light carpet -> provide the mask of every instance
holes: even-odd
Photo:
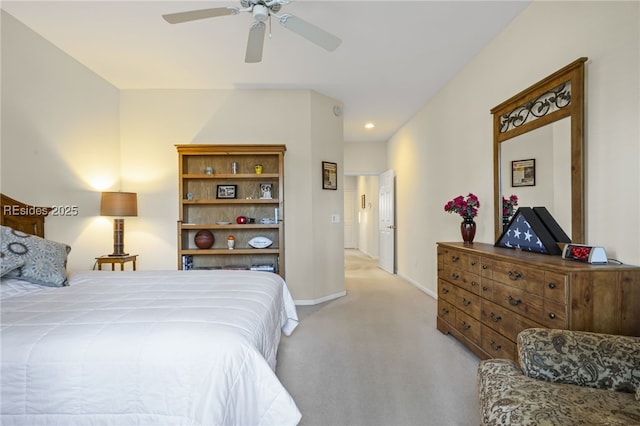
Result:
[[[475,425],[480,424],[476,385],[476,374],[479,358],[450,336],[441,334],[436,328],[437,303],[434,299],[402,279],[378,268],[376,261],[355,250],[345,250],[345,280],[347,296],[315,306],[298,306],[300,324],[292,336],[282,339],[279,350],[277,374],[296,402],[302,414],[301,426],[352,426]]]

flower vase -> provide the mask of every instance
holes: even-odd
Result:
[[[502,230],[503,232],[507,231],[510,220],[509,216],[503,216],[502,219]]]
[[[461,232],[464,244],[472,244],[475,236],[476,230],[476,223],[470,217],[469,219],[465,218],[461,224]]]

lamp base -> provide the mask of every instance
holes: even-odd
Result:
[[[113,242],[114,240],[113,249],[113,253],[108,255],[112,257],[121,256],[126,256],[129,254],[124,252],[124,219],[117,218],[119,219],[114,219],[114,227]]]
[[[129,253],[111,253],[113,254],[108,254],[109,257],[120,257],[129,256]]]

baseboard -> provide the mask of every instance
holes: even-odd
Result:
[[[363,251],[360,249],[357,250],[359,251],[366,256],[372,259],[379,259],[379,257],[378,256],[374,256],[369,253],[365,251]]]
[[[399,273],[397,273],[397,275],[408,282],[412,285],[425,293],[431,297],[437,300],[437,293],[436,293],[407,277]]]
[[[303,300],[298,299],[294,300],[295,305],[305,306],[306,305],[314,305],[339,298],[345,296],[346,296],[346,291],[343,291],[329,295],[328,295],[318,299],[301,299]]]

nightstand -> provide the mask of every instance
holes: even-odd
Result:
[[[136,271],[136,263],[138,255],[133,255],[115,256],[103,255],[105,256],[96,257],[96,261],[98,268],[98,270],[102,270],[102,264],[111,264],[111,270],[114,271],[115,269],[115,264],[120,264],[120,270],[124,272],[124,265],[128,262],[132,262],[133,271]]]

